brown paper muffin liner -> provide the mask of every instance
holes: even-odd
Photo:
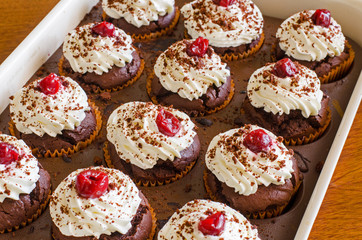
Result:
[[[177,174],[171,178],[162,181],[158,181],[140,180],[136,179],[131,176],[130,176],[133,180],[138,186],[151,187],[159,186],[168,184],[176,181],[182,178],[192,169],[196,162],[196,160],[186,166],[185,170],[180,173]],[[111,168],[115,168],[111,160],[111,158],[108,150],[108,146],[109,142],[105,140],[104,146],[103,148],[105,161],[107,166]]]
[[[234,95],[235,85],[233,79],[231,79],[231,83],[230,92],[227,98],[223,103],[223,104],[219,106],[212,109],[207,110],[198,112],[192,111],[182,110],[182,111],[187,113],[190,116],[194,117],[198,117],[211,114],[216,112],[219,111],[224,108],[229,104],[232,99]],[[147,78],[146,85],[147,92],[151,100],[154,104],[160,104],[157,99],[157,98],[152,92],[152,81],[154,77],[154,72],[153,72],[149,74]]]
[[[274,208],[253,213],[247,214],[242,213],[244,216],[250,219],[262,219],[276,217],[281,215],[286,207],[287,207],[290,201],[290,199],[285,205],[277,206],[272,207]],[[204,185],[207,193],[213,201],[222,202],[222,200],[217,197],[217,196],[213,194],[210,188],[207,183],[207,175],[208,173],[206,169],[205,170],[203,175]],[[292,194],[291,198],[291,200],[298,190],[300,186],[301,182],[300,181],[299,185],[295,186],[294,190]]]
[[[48,150],[44,153],[37,148],[32,148],[32,153],[36,156],[40,158],[40,157],[51,158],[58,157],[62,157],[64,154],[68,156],[73,154],[83,149],[92,143],[98,135],[100,130],[102,126],[102,118],[101,113],[98,108],[92,101],[88,100],[89,104],[90,105],[92,109],[94,109],[96,120],[96,128],[90,136],[89,138],[74,145],[70,148],[66,149],[57,149],[53,151]],[[11,135],[16,136],[15,131],[15,125],[13,121],[9,121],[9,130]]]
[[[92,85],[95,86],[91,88],[93,93],[111,92],[115,92],[120,90],[129,86],[138,80],[142,73],[143,73],[144,67],[145,64],[143,59],[141,57],[141,63],[139,68],[135,76],[131,79],[126,82],[126,83],[119,86],[107,89],[104,89],[95,84],[88,84],[84,82],[80,81],[77,81],[81,86],[83,89],[87,87],[88,86]],[[67,74],[63,71],[64,55],[60,58],[58,65],[58,70],[60,75],[63,76],[67,76]],[[138,50],[137,50],[138,52],[140,51]]]
[[[175,16],[171,23],[165,28],[155,32],[153,32],[146,34],[132,34],[128,33],[126,34],[130,34],[133,40],[140,42],[141,41],[148,41],[156,39],[168,34],[169,33],[174,29],[178,22],[180,15],[180,11],[177,6]],[[102,19],[105,20],[107,16],[105,12],[103,11],[102,15]]]
[[[320,77],[319,77],[321,84],[331,83],[340,79],[347,74],[353,62],[355,57],[355,53],[352,47],[348,41],[346,41],[345,46],[348,50],[349,54],[349,57],[343,62],[332,69],[326,74]],[[277,60],[275,56],[276,50],[276,44],[278,43],[274,43],[271,49],[271,60],[274,62],[278,61]]]
[[[332,117],[331,111],[328,107],[327,112],[327,119],[325,124],[321,127],[317,129],[316,129],[314,133],[309,134],[309,136],[305,136],[297,138],[285,138],[284,140],[284,144],[288,146],[302,145],[310,143],[318,139],[325,131],[329,125]]]
[[[260,39],[257,45],[245,52],[237,53],[226,53],[220,56],[223,61],[233,61],[241,59],[244,59],[254,54],[260,49],[263,44],[265,39],[265,35],[264,32],[263,32],[260,37]],[[190,39],[191,37],[187,32],[187,30],[184,30],[184,34],[185,38]]]
[[[154,239],[155,231],[156,233],[157,222],[156,224],[157,220],[156,215],[153,208],[150,205],[149,207],[152,217],[152,227],[148,240],[152,240]]]
[[[42,202],[36,212],[30,218],[23,222],[19,225],[14,227],[3,230],[0,231],[0,234],[11,232],[18,230],[18,229],[26,226],[34,221],[43,213],[47,206],[51,197],[51,191],[50,189],[48,195],[46,199],[43,203]]]

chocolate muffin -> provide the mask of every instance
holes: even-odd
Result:
[[[283,22],[278,29],[276,34],[277,42],[274,48],[272,57],[278,60],[287,57],[302,64],[315,71],[322,83],[328,83],[342,78],[348,71],[353,61],[355,54],[351,46],[347,41],[344,36],[340,25],[331,17],[331,13],[325,9],[319,9],[315,10],[307,10],[294,14]]]
[[[136,40],[148,40],[157,38],[170,32],[176,25],[178,21],[180,13],[173,0],[148,0],[139,2],[132,1],[110,0],[102,0],[103,15],[103,19],[114,24],[116,26],[122,29]]]
[[[331,118],[331,113],[328,106],[329,97],[320,90],[320,82],[315,72],[298,63],[286,58],[281,60],[276,63],[272,63],[256,70],[250,78],[247,87],[247,96],[243,104],[243,109],[250,121],[267,129],[277,135],[285,138],[285,143],[289,145],[304,144],[310,143],[320,137],[329,125]]]
[[[224,59],[231,60],[235,60],[248,57],[258,51],[262,45],[264,40],[263,28],[264,22],[263,17],[258,7],[252,1],[248,0],[222,1],[208,0],[196,0],[185,5],[180,9],[185,19],[184,23],[186,31],[186,35],[194,39],[201,37],[208,39],[210,44],[218,54],[222,55]]]
[[[238,239],[243,240],[259,240],[258,231],[242,214],[222,203],[210,201],[211,200],[194,200],[187,203],[180,209],[173,214],[166,224],[160,231],[157,240],[183,239],[192,240],[217,239],[230,240],[234,240]]]
[[[214,52],[213,48],[208,46],[208,40],[200,37],[195,40],[182,40],[173,44],[157,58],[154,68],[154,74],[150,74],[147,81],[147,87],[148,93],[153,102],[169,106],[171,105],[176,108],[184,111],[194,116],[208,114],[215,112],[225,107],[232,99],[234,92],[234,86],[228,66],[222,62],[219,56]]]
[[[61,156],[63,154],[71,154],[83,148],[92,142],[99,131],[101,126],[101,116],[96,106],[92,103],[88,102],[87,96],[81,87],[69,77],[58,76],[54,74],[50,74],[49,76],[36,80],[20,90],[13,96],[10,105],[10,113],[11,117],[10,132],[17,137],[23,139],[33,150],[37,154],[47,157]]]
[[[142,73],[144,66],[144,61],[140,56],[138,50],[133,46],[131,37],[122,30],[116,27],[111,23],[105,22],[100,23],[91,23],[77,28],[69,33],[66,37],[63,46],[63,52],[64,56],[60,59],[59,66],[59,72],[63,75],[69,76],[80,83],[85,89],[96,93],[104,91],[116,91],[128,86],[137,80]]]
[[[151,103],[137,102],[129,102],[118,107],[109,117],[107,125],[107,136],[108,142],[104,148],[105,154],[105,159],[108,165],[114,167],[123,171],[132,177],[137,184],[147,186],[161,185],[175,181],[181,178],[189,172],[197,160],[200,150],[200,144],[198,136],[194,129],[195,125],[186,114],[177,110],[167,107],[158,106]]]
[[[147,200],[128,176],[118,170],[101,167],[90,167],[86,169],[80,169],[72,173],[65,179],[60,184],[54,192],[50,204],[50,214],[52,218],[52,235],[55,240],[91,240],[95,239],[104,240],[136,239],[141,240],[152,239],[155,232],[156,222],[154,213]]]
[[[51,186],[50,181],[50,177],[48,173],[33,155],[31,150],[22,140],[18,140],[14,137],[2,134],[0,134],[0,221],[0,233],[9,232],[24,226],[36,220],[46,207],[50,197]]]
[[[212,199],[223,202],[247,216],[253,218],[261,218],[274,217],[280,215],[298,189],[302,180],[302,176],[298,168],[297,162],[293,156],[293,150],[289,150],[283,145],[281,137],[277,137],[272,133],[255,125],[245,125],[244,127],[227,131],[216,136],[211,142],[207,151],[205,160],[207,168],[204,175],[206,189]]]

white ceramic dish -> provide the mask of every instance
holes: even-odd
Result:
[[[43,63],[59,48],[67,32],[77,26],[80,21],[84,16],[99,0],[62,0],[56,6],[0,66],[0,82],[2,86],[0,89],[0,113],[6,108],[9,103],[9,97],[25,84]],[[301,9],[306,9],[327,8],[334,13],[334,17],[343,27],[344,33],[362,46],[362,26],[354,24],[362,22],[362,0],[306,0],[302,1],[274,0],[253,0],[261,9],[264,15],[281,18],[285,18]],[[362,75],[360,75],[331,148],[308,205],[303,218],[296,235],[294,239],[307,239],[326,192],[344,144],[362,98]]]

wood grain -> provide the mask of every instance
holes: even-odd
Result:
[[[362,233],[362,168],[362,106],[360,106],[347,140],[324,201],[310,235],[310,239],[361,239]],[[0,0],[0,16],[2,16],[2,21],[0,21],[0,62],[2,62],[56,4],[60,0],[19,0],[15,1],[11,0]]]

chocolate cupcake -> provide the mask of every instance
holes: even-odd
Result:
[[[154,73],[150,74],[147,80],[147,90],[150,97],[155,104],[159,103],[163,105],[171,105],[176,108],[184,111],[194,116],[208,114],[215,112],[225,107],[232,99],[234,92],[234,85],[228,66],[222,62],[219,56],[214,52],[213,48],[208,46],[208,40],[200,37],[195,40],[182,40],[173,44],[164,52],[158,57],[154,69]]]
[[[135,239],[140,240],[152,239],[155,232],[156,222],[155,215],[147,200],[130,178],[119,170],[100,167],[91,167],[84,169],[80,169],[73,172],[59,184],[57,188],[53,193],[49,207],[52,220],[52,235],[55,240],[72,240],[76,239],[87,240],[91,240],[95,239],[104,240]]]
[[[259,125],[271,131],[275,134],[284,138],[287,145],[306,144],[312,142],[322,135],[330,123],[331,117],[331,113],[328,105],[329,97],[320,90],[320,82],[315,72],[298,63],[286,58],[281,60],[276,63],[269,64],[255,71],[250,78],[247,87],[247,96],[243,104],[244,111],[251,122]]]
[[[160,231],[157,240],[179,240],[183,239],[192,240],[216,239],[229,240],[234,240],[238,239],[243,240],[259,240],[258,231],[242,214],[222,203],[210,201],[211,200],[194,200],[185,204],[182,208],[175,212],[166,224]]]
[[[50,181],[50,177],[48,173],[33,155],[31,150],[23,141],[11,136],[0,134],[0,210],[0,233],[10,232],[31,223],[38,218],[46,207],[50,197],[51,186]]]
[[[134,40],[149,40],[158,38],[171,32],[178,22],[180,13],[178,9],[175,5],[175,0],[154,0],[134,1],[112,0],[102,0],[103,15],[103,19],[112,23],[126,32],[131,35]]]
[[[223,202],[247,216],[253,218],[261,218],[274,217],[280,215],[298,189],[301,183],[302,176],[299,171],[296,159],[293,156],[293,150],[288,150],[284,145],[281,137],[277,137],[270,132],[255,125],[245,125],[244,127],[230,130],[224,133],[217,135],[211,142],[207,151],[205,160],[207,168],[205,172],[204,178],[206,189],[212,199]]]
[[[77,28],[69,33],[66,37],[63,46],[63,56],[60,60],[59,65],[59,71],[61,75],[69,76],[80,83],[84,89],[92,91],[97,93],[107,91],[107,92],[116,91],[128,86],[137,80],[142,73],[144,66],[144,61],[140,56],[137,49],[133,46],[131,37],[122,30],[114,26],[112,23],[103,22],[101,23],[91,23]]]
[[[166,184],[177,180],[181,178],[189,172],[197,160],[200,150],[200,144],[198,136],[194,129],[195,125],[186,114],[177,110],[167,107],[158,106],[151,103],[137,102],[130,102],[120,106],[110,115],[107,125],[107,142],[104,149],[106,162],[110,166],[121,170],[131,176],[138,185],[151,186]]]
[[[102,123],[100,113],[95,105],[91,102],[89,102],[87,96],[81,87],[69,77],[58,76],[54,74],[50,74],[49,76],[35,81],[24,87],[11,98],[10,107],[10,112],[11,120],[9,128],[12,135],[22,139],[33,149],[33,153],[45,157],[52,157],[72,154],[77,151],[84,148],[92,142],[98,134]]]
[[[284,21],[278,29],[276,35],[278,42],[273,50],[273,54],[276,60],[282,59],[287,56],[293,60],[302,64],[315,71],[323,84],[340,79],[347,73],[351,66],[354,59],[355,54],[351,46],[345,38],[342,32],[341,26],[332,18],[330,12],[325,9],[318,9],[316,10],[306,10],[293,15]]]
[[[218,54],[222,55],[225,60],[234,60],[248,57],[258,51],[263,43],[264,39],[263,27],[264,23],[263,17],[258,7],[252,1],[248,0],[222,1],[216,0],[196,0],[183,6],[181,12],[185,18],[184,22],[186,35],[194,39],[201,37],[208,39],[210,44]]]

